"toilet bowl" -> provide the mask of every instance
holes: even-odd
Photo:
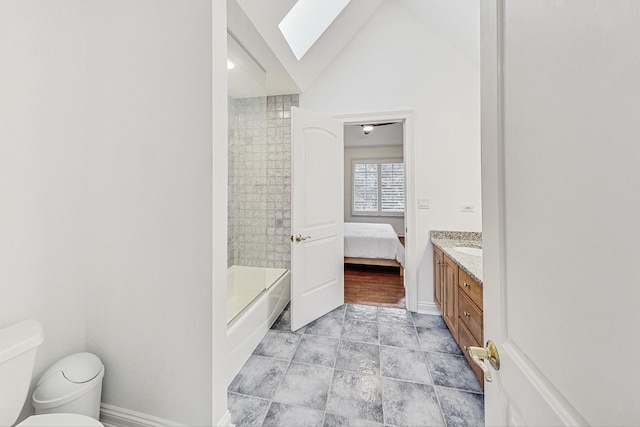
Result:
[[[16,427],[83,427],[81,426],[90,427],[96,427],[103,426],[103,424],[93,418],[84,415],[70,414],[57,413],[55,414],[51,414],[35,415],[28,418],[22,422],[16,425]]]
[[[43,342],[44,336],[41,324],[34,320],[26,320],[19,323],[0,329],[0,426],[13,425],[20,414],[29,390],[37,347]],[[67,426],[73,427],[88,426],[104,426],[100,422],[93,418],[83,415],[60,413],[31,416],[18,425],[23,426],[46,426],[50,427]]]

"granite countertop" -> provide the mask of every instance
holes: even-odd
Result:
[[[455,247],[469,247],[482,248],[482,232],[439,231],[433,229],[430,233],[430,237],[432,244],[440,249],[445,253],[453,260],[467,273],[482,286],[482,257],[466,254],[453,249]]]

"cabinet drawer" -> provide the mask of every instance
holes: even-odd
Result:
[[[469,331],[465,325],[459,322],[458,333],[458,342],[460,347],[463,351],[464,355],[475,374],[478,379],[484,388],[484,380],[482,371],[472,360],[467,350],[468,346],[476,346],[481,347],[480,343],[474,339]]]
[[[461,268],[459,270],[458,282],[460,287],[469,298],[481,309],[483,309],[483,290],[482,286],[473,279]]]
[[[464,323],[477,342],[483,342],[483,317],[482,312],[471,301],[467,296],[463,289],[459,287],[458,304],[458,316],[460,320],[459,323]]]

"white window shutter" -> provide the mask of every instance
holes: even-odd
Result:
[[[381,163],[381,210],[384,212],[404,212],[404,181],[405,176],[403,163]]]
[[[353,183],[353,210],[361,212],[378,212],[378,164],[364,163],[354,164]]]
[[[365,160],[353,162],[353,212],[356,213],[373,215],[400,214],[404,212],[405,197],[404,193],[405,179],[404,165],[401,161],[385,160]]]

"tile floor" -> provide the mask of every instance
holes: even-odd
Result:
[[[344,305],[294,333],[290,331],[290,311],[285,310],[228,388],[229,406],[234,424],[238,426],[449,426],[469,426],[484,425],[484,399],[481,387],[440,316],[421,315],[401,309],[359,305]]]

